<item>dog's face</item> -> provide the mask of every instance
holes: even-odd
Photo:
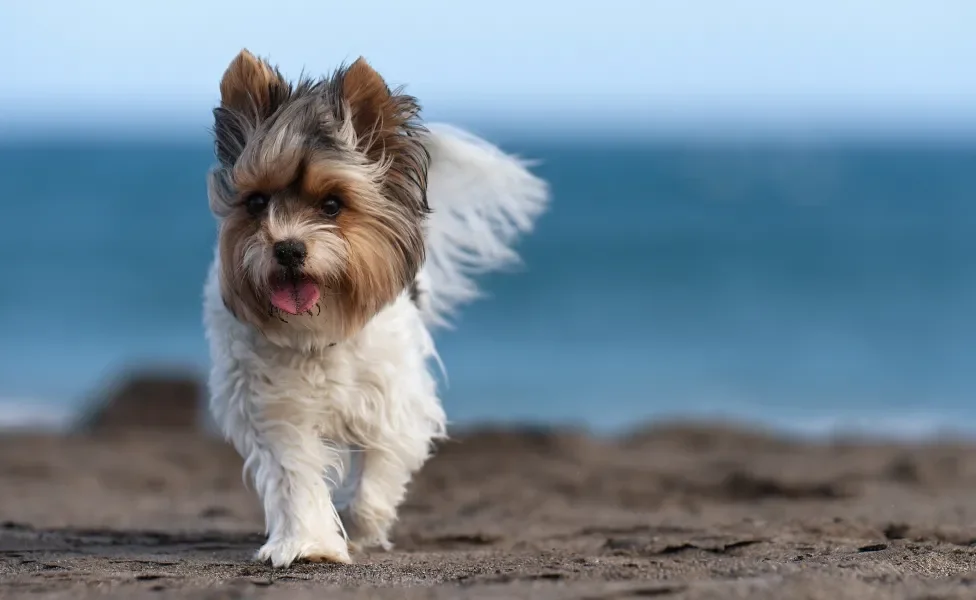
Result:
[[[224,303],[237,319],[253,324],[271,339],[286,340],[290,335],[332,344],[356,332],[377,312],[412,284],[424,257],[423,225],[428,209],[426,198],[428,157],[418,119],[419,108],[414,98],[390,91],[383,79],[363,59],[337,70],[333,76],[318,81],[304,80],[290,85],[274,67],[244,50],[231,63],[220,82],[221,104],[214,111],[217,164],[209,175],[208,188],[211,209],[219,221],[219,276]]]

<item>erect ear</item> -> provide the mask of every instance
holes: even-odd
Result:
[[[281,104],[286,101],[291,92],[291,87],[276,68],[243,49],[233,60],[227,68],[220,83],[221,103],[214,111],[215,148],[218,159],[226,166],[233,165],[245,147],[249,136],[260,122],[272,115]]]
[[[221,105],[231,110],[260,119],[269,116],[287,97],[290,91],[290,87],[279,71],[266,61],[255,56],[246,49],[242,49],[227,68],[220,83]]]
[[[359,148],[373,159],[377,153],[383,153],[385,143],[390,136],[402,134],[419,112],[419,106],[413,97],[391,92],[385,80],[361,57],[346,69],[342,77],[342,91],[343,97],[351,113],[349,117],[357,135]]]

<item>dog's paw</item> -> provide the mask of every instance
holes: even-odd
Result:
[[[277,540],[270,540],[256,553],[256,559],[261,562],[269,563],[276,568],[285,568],[297,561],[304,561],[318,563],[328,563],[350,564],[351,560],[346,543],[337,534],[334,540],[313,540],[298,538],[285,538]]]
[[[350,541],[349,546],[350,552],[356,554],[361,553],[365,553],[371,550],[377,550],[385,552],[389,552],[393,550],[394,546],[391,542],[384,538],[381,540],[375,540],[371,541],[363,540],[356,540]]]
[[[328,563],[349,564],[353,563],[347,550],[344,549],[340,552],[314,551],[309,554],[300,556],[299,560],[315,563]]]
[[[389,552],[393,549],[393,545],[389,540],[389,532],[396,517],[396,513],[392,511],[379,513],[375,511],[369,514],[364,511],[353,511],[348,528],[351,536],[350,545],[357,551],[364,551],[368,549],[376,549]]]

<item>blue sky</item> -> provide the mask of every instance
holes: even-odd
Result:
[[[404,84],[425,103],[429,116],[537,123],[585,122],[589,126],[647,127],[716,122],[802,123],[807,122],[882,123],[976,129],[976,0],[605,0],[597,2],[534,0],[429,0],[364,2],[219,0],[90,0],[83,2],[36,0],[29,2],[4,2],[0,10],[0,51],[5,58],[0,85],[0,125],[23,127],[66,122],[115,123],[150,121],[164,128],[174,124],[206,125],[222,69],[242,46],[268,56],[289,74],[326,72],[342,61],[365,55],[392,84]]]

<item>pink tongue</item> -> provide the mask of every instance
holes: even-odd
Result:
[[[317,286],[309,280],[300,280],[294,282],[288,281],[282,282],[274,287],[272,291],[271,301],[274,306],[283,311],[296,316],[307,311],[319,300],[320,294]]]

